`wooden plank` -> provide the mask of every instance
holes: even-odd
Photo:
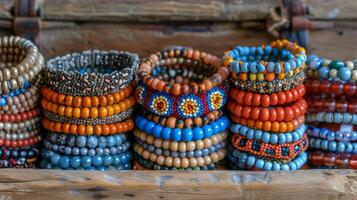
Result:
[[[236,171],[175,171],[112,171],[100,172],[47,170],[5,169],[0,171],[0,187],[1,199],[51,199],[55,200],[70,199],[86,200],[93,199],[165,199],[254,199],[296,200],[325,199],[353,200],[357,198],[357,171],[349,170],[302,170],[286,172],[258,172]]]
[[[41,10],[41,15],[44,20],[62,20],[85,21],[136,21],[147,22],[170,21],[196,21],[200,20],[217,21],[263,20],[266,19],[270,8],[278,5],[278,0],[231,0],[227,1],[219,0],[182,0],[178,1],[154,0],[150,0],[150,4],[145,0],[103,0],[99,1],[95,0],[46,0]]]
[[[311,11],[311,15],[310,18],[313,19],[336,20],[353,20],[351,19],[357,20],[357,1],[355,0],[301,0],[305,3],[304,4],[308,6],[310,11]]]

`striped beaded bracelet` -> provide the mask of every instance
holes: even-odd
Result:
[[[319,149],[332,152],[346,153],[350,153],[357,154],[357,142],[351,142],[333,141],[325,140],[323,139],[310,137],[309,140],[309,144],[310,148],[315,149]]]
[[[307,116],[306,121],[309,122],[318,122],[335,123],[348,124],[357,125],[357,114],[346,113],[332,112],[321,112],[317,113],[309,113]]]

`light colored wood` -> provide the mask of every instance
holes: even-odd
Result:
[[[175,171],[113,171],[99,172],[77,171],[39,170],[0,170],[0,187],[1,199],[52,199],[56,200],[71,199],[81,200],[100,199],[163,199],[202,199],[206,200],[215,199],[243,199],[308,200],[330,199],[352,200],[357,198],[357,171],[349,170],[302,170],[276,173],[272,172],[223,171]]]
[[[309,7],[311,11],[311,15],[310,18],[313,19],[336,20],[350,20],[352,19],[357,20],[357,1],[355,0],[302,0],[303,3]]]

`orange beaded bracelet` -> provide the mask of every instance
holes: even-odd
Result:
[[[55,122],[50,120],[46,118],[45,117],[42,121],[44,128],[52,132],[58,132],[67,134],[82,135],[111,135],[115,134],[124,133],[130,131],[134,128],[134,122],[132,118],[130,118],[122,122],[117,123],[113,124],[109,124],[87,125],[80,125],[65,123]]]
[[[117,104],[109,105],[101,107],[92,107],[90,108],[86,107],[82,108],[76,107],[67,107],[64,105],[60,105],[44,99],[41,100],[41,104],[42,108],[53,113],[63,116],[77,118],[75,119],[82,118],[94,118],[101,117],[101,118],[114,115],[120,113],[129,109],[135,105],[135,98],[132,96]]]
[[[97,107],[101,106],[102,107],[109,105],[113,105],[118,103],[129,96],[133,93],[133,86],[132,84],[127,87],[115,93],[102,96],[72,96],[59,93],[56,92],[44,86],[41,90],[41,95],[42,93],[43,98],[54,103],[62,105],[65,105],[69,107],[83,107],[81,108]]]

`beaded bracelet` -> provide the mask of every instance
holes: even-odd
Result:
[[[1,139],[12,140],[20,140],[25,139],[38,135],[41,130],[39,129],[35,129],[33,130],[29,130],[25,132],[17,133],[6,133],[2,131],[0,131],[0,137]]]
[[[334,98],[321,99],[321,97],[314,97],[316,98],[310,97],[312,98],[309,102],[309,112],[319,112],[323,111],[332,112],[347,112],[355,114],[357,114],[357,102],[355,99],[337,98],[338,99]]]
[[[40,113],[41,112],[39,108],[36,108],[29,111],[21,113],[15,114],[0,114],[0,122],[9,122],[13,123],[18,122],[25,121],[38,116]]]
[[[25,129],[30,128],[34,125],[38,124],[40,120],[40,117],[35,117],[28,120],[14,123],[8,122],[0,122],[0,130],[6,131],[10,131],[27,130]]]
[[[170,167],[183,168],[201,166],[208,165],[212,163],[216,163],[221,160],[226,156],[226,150],[224,149],[221,150],[213,153],[208,156],[201,157],[185,158],[175,158],[169,157],[159,156],[154,153],[151,153],[140,146],[134,143],[133,148],[134,152],[135,152],[139,155],[145,159],[149,160],[160,165],[164,165]]]
[[[279,80],[274,80],[269,82],[267,81],[252,81],[250,80],[244,81],[231,77],[230,81],[232,84],[232,86],[241,90],[248,91],[256,93],[265,94],[277,93],[281,91],[285,91],[290,90],[297,87],[303,84],[306,78],[305,74],[302,70],[301,72],[290,78]]]
[[[69,107],[80,107],[84,108],[97,107],[101,106],[102,107],[110,105],[116,104],[129,97],[133,92],[133,84],[132,84],[127,87],[112,94],[104,95],[106,96],[74,96],[62,94],[52,90],[46,87],[47,86],[42,87],[41,92],[43,98],[56,104],[65,105]]]
[[[326,94],[330,95],[332,94],[336,96],[340,96],[342,95],[352,97],[357,97],[357,84],[352,82],[342,83],[344,82],[338,81],[324,81],[312,80],[308,80],[305,85],[307,90],[309,94],[317,94],[321,95],[322,94]]]
[[[309,56],[307,63],[308,63],[308,68],[307,72],[310,79],[329,80],[353,81],[357,81],[357,64],[351,61],[346,61],[346,62],[339,60],[331,60],[323,58],[319,58],[316,56]]]
[[[91,156],[82,156],[84,157],[77,156],[73,156],[73,157],[65,155],[63,156],[52,151],[45,149],[42,153],[44,159],[45,159],[55,166],[59,166],[62,169],[66,169],[70,168],[75,169],[82,167],[80,168],[86,168],[92,166],[98,167],[99,166],[111,166],[111,165],[115,166],[121,164],[127,163],[130,161],[131,157],[131,153],[129,152],[122,153],[115,155],[99,156],[101,155]]]
[[[230,131],[233,133],[241,135],[246,137],[250,140],[254,140],[261,141],[265,143],[278,144],[283,144],[287,143],[296,142],[300,140],[303,136],[307,128],[308,127],[303,124],[292,132],[280,133],[275,134],[275,133],[266,132],[249,128],[249,127],[238,124],[232,124],[230,127]]]
[[[24,101],[34,95],[38,96],[38,92],[37,94],[38,88],[37,83],[33,84],[31,84],[28,82],[27,81],[24,85],[24,87],[16,90],[14,92],[12,91],[8,94],[2,94],[0,98],[0,104],[1,108],[3,106],[15,104],[20,104],[20,102]]]
[[[142,62],[137,72],[139,79],[142,81],[150,88],[168,93],[172,93],[173,95],[194,94],[206,92],[210,91],[210,89],[215,87],[221,84],[229,74],[228,69],[222,66],[221,67],[220,59],[210,54],[189,48],[175,48],[153,54],[147,59]],[[199,63],[203,63],[210,66],[210,70],[217,70],[212,76],[207,79],[203,80],[202,83],[198,83],[192,82],[188,84],[182,84],[178,83],[172,84],[168,84],[161,80],[152,76],[152,70],[157,66],[161,65],[161,66],[184,65],[187,59]]]
[[[299,99],[299,100],[289,106],[276,107],[266,108],[246,106],[243,106],[232,101],[228,102],[228,106],[227,107],[231,114],[238,118],[241,117],[248,119],[257,120],[264,121],[262,122],[269,121],[291,121],[295,119],[304,115],[306,110],[307,110],[307,104],[305,100],[303,99]]]
[[[41,105],[44,110],[51,111],[52,113],[60,115],[77,119],[82,118],[99,118],[97,117],[103,118],[109,116],[115,115],[122,112],[127,110],[135,105],[135,100],[133,96],[132,96],[116,104],[110,105],[102,107],[81,108],[75,107],[66,107],[66,106],[53,103],[44,99],[41,100]]]
[[[144,108],[152,113],[156,115],[166,116],[166,117],[170,116],[183,119],[199,117],[215,110],[222,109],[226,102],[227,98],[227,86],[224,81],[223,84],[212,88],[206,92],[202,92],[197,94],[177,95],[173,95],[168,93],[162,92],[158,92],[140,83],[138,85],[136,89],[135,96],[138,103]]]
[[[262,73],[266,72],[268,74],[279,74],[284,73],[288,74],[297,69],[302,68],[307,59],[305,49],[297,44],[291,42],[287,40],[278,40],[273,42],[269,45],[263,45],[260,47],[236,46],[233,50],[226,52],[223,58],[224,62],[224,66],[230,67],[231,72],[236,73],[245,73],[249,72],[254,73]]]
[[[2,57],[2,64],[4,65],[0,71],[0,93],[4,93],[7,94],[11,92],[11,90],[15,90],[24,86],[25,83],[33,79],[42,69],[44,65],[44,58],[39,52],[38,48],[30,41],[16,36],[2,36],[1,39],[0,46],[2,49],[3,54]]]
[[[31,147],[15,148],[1,147],[0,150],[0,155],[1,159],[21,158],[31,158],[39,156],[39,149],[36,147]]]
[[[51,112],[44,110],[43,113],[45,117],[53,121],[59,122],[62,123],[67,123],[81,125],[90,125],[107,124],[111,124],[115,123],[120,122],[132,116],[133,112],[134,112],[134,108],[133,107],[118,114],[114,114],[114,115],[101,118],[80,118],[78,119],[64,116],[60,116]]]
[[[101,171],[108,170],[131,170],[132,168],[130,163],[123,163],[125,164],[111,165],[107,166],[101,165],[103,166],[91,166],[83,168],[81,167],[75,169],[77,170],[97,170]],[[70,168],[63,169],[59,166],[54,165],[47,161],[43,159],[42,159],[40,163],[40,167],[43,169],[54,169],[69,170],[73,170],[73,168],[69,167]]]
[[[290,90],[278,92],[279,93],[263,94],[248,92],[234,88],[232,88],[229,93],[229,97],[239,104],[249,106],[259,106],[266,107],[278,105],[281,105],[293,102],[301,98],[305,95],[305,87],[304,85],[300,85]]]
[[[89,50],[78,53],[75,53],[51,59],[47,62],[47,66],[44,71],[45,80],[49,80],[46,83],[47,87],[58,92],[66,95],[79,96],[101,96],[115,93],[124,88],[128,87],[131,81],[134,79],[135,73],[139,63],[139,59],[137,55],[132,53],[122,51],[120,52],[114,50],[108,51]]]
[[[94,126],[90,125],[80,125],[65,123],[55,122],[50,120],[46,118],[45,117],[42,121],[44,128],[52,132],[56,132],[69,134],[82,135],[93,135],[91,134],[100,135],[111,135],[131,131],[134,127],[134,122],[131,118],[124,121],[113,124],[104,124],[100,125],[100,124]]]
[[[259,130],[263,130],[267,132],[283,133],[290,132],[296,129],[301,126],[304,122],[305,119],[304,116],[299,117],[290,122],[265,121],[265,122],[259,120],[255,120],[243,118],[238,118],[232,115],[230,115],[230,119],[235,123],[237,123],[243,125]]]
[[[309,164],[315,166],[321,167],[322,166],[326,166],[344,169],[349,169],[347,168],[353,169],[357,169],[357,154],[337,153],[326,152],[320,151],[311,151],[309,155]]]
[[[239,169],[248,169],[255,168],[267,171],[280,171],[295,170],[300,168],[306,163],[308,158],[308,155],[305,151],[300,154],[294,159],[287,163],[280,163],[276,161],[270,161],[259,158],[256,158],[256,157],[245,152],[241,152],[235,149],[237,156],[228,156],[231,162],[235,164]]]
[[[37,164],[38,158],[36,157],[32,157],[34,158],[19,158],[13,159],[15,158],[7,159],[3,160],[5,159],[0,160],[0,168],[37,168]]]
[[[308,145],[308,141],[305,133],[302,138],[298,142],[279,144],[273,144],[265,143],[261,141],[248,139],[247,137],[237,134],[233,134],[231,141],[233,146],[237,149],[241,151],[247,152],[250,154],[260,156],[265,158],[267,157],[276,159],[281,160],[290,160],[294,158],[299,154],[307,149]]]
[[[348,124],[357,125],[357,114],[346,113],[330,112],[320,112],[318,113],[309,113],[307,116],[306,121],[309,122],[320,122],[333,123],[337,123]]]
[[[357,130],[357,125],[345,124],[340,124],[324,123],[310,123],[311,126],[315,126],[319,128],[326,128],[332,131],[338,132],[336,131],[341,131],[341,130],[345,132],[352,132]]]
[[[179,129],[189,128],[200,127],[209,124],[223,116],[223,111],[221,110],[216,110],[209,113],[203,116],[198,117],[194,118],[181,119],[173,117],[164,117],[159,115],[155,115],[149,112],[144,109],[139,109],[139,112],[147,119],[161,125],[162,126],[167,126],[171,128],[181,128]]]
[[[193,141],[187,142],[188,143],[182,141],[178,142],[169,140],[163,140],[159,138],[155,138],[154,136],[146,134],[145,132],[140,131],[136,129],[134,129],[133,133],[135,137],[135,139],[155,146],[157,148],[161,148],[165,150],[175,151],[182,152],[198,150],[200,150],[204,148],[209,148],[213,145],[215,145],[223,141],[225,141],[228,135],[228,131],[224,131],[216,135],[214,135],[210,138],[206,138],[202,140]]]
[[[81,147],[82,148],[77,147],[73,147],[61,145],[53,144],[45,139],[44,143],[44,147],[49,150],[62,155],[77,156],[82,156],[109,155],[114,155],[128,151],[130,147],[130,142],[127,141],[122,144],[118,146],[115,146],[108,148],[107,147],[103,148],[98,147],[94,149],[95,148],[91,148]]]
[[[350,153],[357,154],[357,142],[349,142],[335,141],[331,141],[318,138],[314,138],[310,137],[309,140],[309,144],[310,148],[315,149],[319,149],[328,151],[333,152],[346,153]]]
[[[39,135],[35,135],[35,136],[24,139],[12,140],[4,139],[0,138],[0,146],[13,147],[21,147],[35,145],[39,143],[41,141],[42,137]]]
[[[357,131],[347,132],[343,130],[337,131],[335,132],[330,130],[326,128],[322,128],[310,127],[306,131],[309,136],[317,138],[326,139],[329,141],[336,141],[349,142],[353,142],[357,141]]]
[[[188,128],[184,129],[174,128],[165,127],[148,120],[142,116],[138,115],[135,121],[136,126],[139,130],[144,131],[148,134],[150,134],[157,138],[161,138],[165,140],[182,141],[182,140],[187,142],[191,141],[200,140],[210,137],[226,130],[229,126],[229,122],[228,117],[224,116],[213,122],[211,124],[200,127],[196,127],[192,129]]]
[[[39,96],[38,95],[34,95],[24,101],[19,102],[19,104],[6,105],[2,107],[0,107],[0,113],[3,114],[16,114],[26,112],[33,109],[37,107],[39,103],[38,100],[39,100]]]

